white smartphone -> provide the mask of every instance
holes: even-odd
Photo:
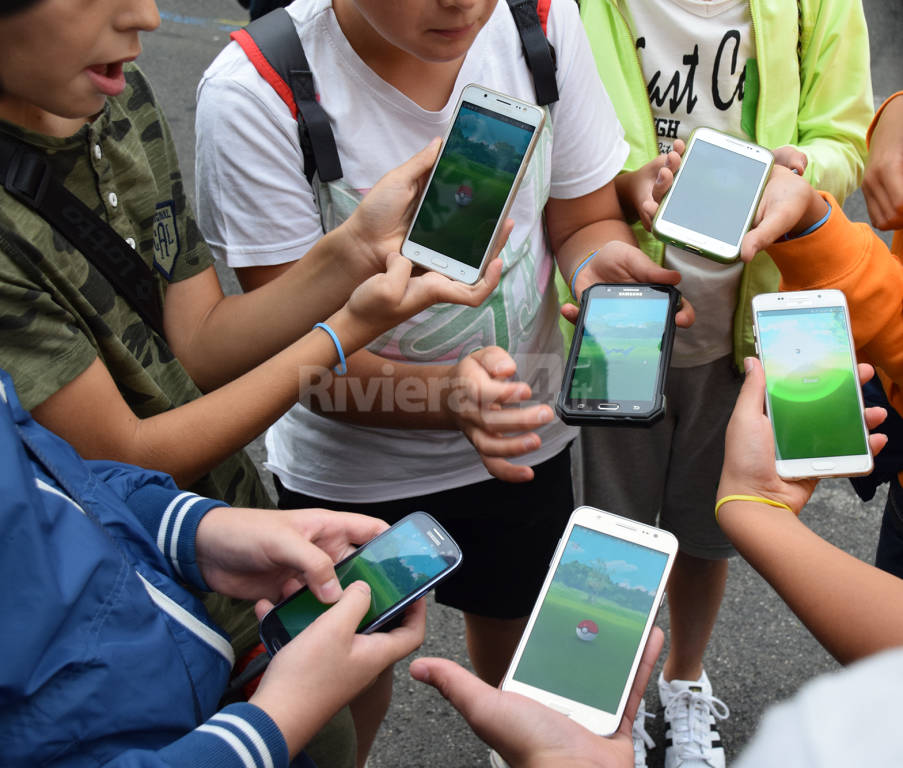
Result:
[[[573,512],[552,559],[550,569],[501,687],[527,696],[565,714],[596,734],[608,735],[617,730],[649,634],[665,591],[665,587],[679,544],[671,533],[584,505]]]
[[[739,259],[741,239],[749,229],[774,162],[773,154],[766,148],[710,128],[698,128],[691,135],[679,169],[653,220],[652,232],[659,240],[726,264]]]
[[[543,124],[545,112],[537,106],[471,83],[464,88],[435,165],[400,252],[414,263],[468,284],[474,284],[482,275],[491,249],[513,201]]]
[[[757,295],[752,302],[756,348],[765,372],[767,411],[774,430],[777,473],[785,479],[869,474],[874,463],[869,447],[848,309],[844,294],[838,290],[811,290]]]

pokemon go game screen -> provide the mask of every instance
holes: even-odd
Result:
[[[436,554],[434,546],[420,529],[412,522],[405,522],[393,530],[391,534],[373,540],[356,556],[336,567],[336,574],[343,588],[357,580],[367,581],[371,588],[371,606],[358,627],[359,630],[399,601],[414,592],[450,565],[444,557]],[[294,637],[308,626],[329,607],[319,602],[312,592],[305,590],[294,596],[276,611],[290,637]]]
[[[782,460],[864,454],[867,450],[857,395],[858,382],[854,374],[844,310],[836,307],[763,311],[758,314],[760,341],[766,378],[766,388],[773,420],[778,458]]]
[[[571,400],[588,400],[651,401],[654,395],[661,353],[662,338],[667,318],[669,302],[666,293],[659,298],[593,298],[586,312],[583,331],[569,394]]]
[[[607,712],[615,712],[629,673],[667,561],[667,555],[575,524],[513,677],[517,681]]]
[[[465,101],[450,133],[409,237],[411,241],[474,267],[478,267],[488,246],[535,129],[528,124],[487,110]]]

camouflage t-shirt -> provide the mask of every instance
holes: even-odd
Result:
[[[11,374],[24,407],[31,410],[87,369],[98,356],[104,362],[127,404],[139,418],[146,418],[196,399],[202,394],[163,339],[153,332],[94,266],[38,214],[0,189],[0,366]],[[110,99],[101,115],[69,138],[55,138],[28,132],[0,120],[0,130],[46,153],[57,179],[123,237],[152,270],[161,302],[170,283],[194,276],[211,266],[212,258],[190,211],[169,129],[144,76],[132,65],[126,68],[127,88],[121,96]],[[192,491],[237,505],[272,506],[251,460],[240,451],[193,485]]]

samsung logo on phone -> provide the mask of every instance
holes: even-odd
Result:
[[[639,291],[633,292],[624,291],[617,294],[620,297],[639,297],[640,295]]]

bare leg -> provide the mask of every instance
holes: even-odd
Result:
[[[703,670],[703,656],[712,632],[725,589],[728,566],[727,559],[708,560],[695,557],[678,552],[668,583],[671,645],[663,670],[664,680],[698,680]]]
[[[500,683],[527,623],[528,617],[513,619],[497,619],[465,613],[466,639],[469,656],[475,672],[483,680],[491,685],[496,686]]]
[[[356,764],[357,768],[363,768],[379,727],[384,719],[391,700],[393,680],[393,672],[394,666],[390,666],[380,674],[374,683],[349,704],[355,728],[357,739],[357,749]]]

